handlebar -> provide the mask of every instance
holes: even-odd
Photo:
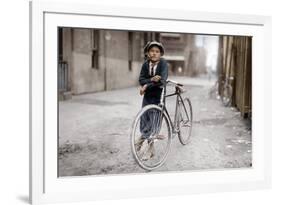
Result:
[[[174,84],[178,86],[183,86],[183,84],[177,82],[172,80],[168,80],[167,79],[166,84],[170,83]]]

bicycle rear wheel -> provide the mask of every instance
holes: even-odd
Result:
[[[151,171],[161,166],[165,161],[169,152],[171,143],[171,127],[166,113],[161,111],[163,110],[160,107],[155,105],[147,105],[138,113],[133,123],[131,134],[131,146],[133,155],[136,161],[143,169]]]
[[[192,120],[193,116],[192,111],[192,106],[190,100],[187,98],[186,98],[182,101],[181,99],[179,102],[178,114],[179,132],[178,134],[179,140],[180,141],[182,145],[186,145],[189,142],[191,134],[192,126]]]

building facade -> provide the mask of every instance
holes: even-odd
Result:
[[[164,57],[168,62],[170,75],[174,75],[195,76],[206,73],[206,51],[203,45],[196,45],[197,35],[151,32],[138,32],[96,29],[78,28],[58,28],[58,80],[59,96],[61,100],[75,95],[103,91],[125,88],[138,85],[138,79],[140,71],[144,58],[143,47],[149,41],[155,40],[162,42],[165,48],[165,53]]]
[[[68,76],[64,79],[59,79],[61,85],[61,90],[66,90],[75,95],[78,94],[87,93],[117,89],[128,87],[136,85],[141,65],[143,61],[143,55],[142,51],[144,40],[141,33],[135,32],[104,30],[69,28],[59,28],[59,76]]]
[[[160,41],[164,44],[165,48],[165,58],[169,64],[169,71],[171,75],[188,76],[194,77],[203,74],[207,74],[207,68],[206,64],[207,58],[207,53],[205,47],[206,41],[203,39],[207,38],[205,36],[201,36],[190,34],[163,33],[160,33]],[[199,44],[196,42],[200,42]]]

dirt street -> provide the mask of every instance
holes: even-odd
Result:
[[[135,161],[131,152],[129,131],[135,116],[140,109],[142,98],[138,93],[138,87],[135,87],[111,91],[75,96],[70,100],[59,102],[59,154],[58,158],[59,162],[59,176],[74,176],[108,174],[121,174],[147,172],[138,166]],[[191,99],[193,110],[193,124],[191,141],[188,145],[182,146],[177,138],[173,139],[170,153],[164,165],[153,172],[166,171],[185,171],[207,169],[240,168],[251,167],[252,155],[251,124],[250,120],[242,119],[239,112],[235,108],[223,107],[221,102],[216,99],[210,99],[208,95],[209,90],[213,82],[202,79],[195,79],[174,77],[173,79],[184,84],[187,91],[186,95]],[[167,101],[168,109],[173,115],[175,99],[172,98]]]

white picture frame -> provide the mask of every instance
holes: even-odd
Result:
[[[267,188],[271,187],[271,52],[271,18],[264,16],[194,12],[179,10],[170,10],[143,8],[108,7],[90,4],[40,1],[32,1],[30,5],[30,118],[30,203],[35,204],[54,202],[68,202],[136,197],[155,196],[244,190]],[[61,178],[57,178],[57,103],[56,87],[57,49],[57,26],[92,28],[93,22],[98,28],[134,30],[172,31],[177,32],[209,34],[242,35],[253,35],[253,148],[253,167],[248,169],[210,170],[195,171],[180,173],[171,173],[110,176],[96,176]],[[144,183],[151,180],[155,183]]]

